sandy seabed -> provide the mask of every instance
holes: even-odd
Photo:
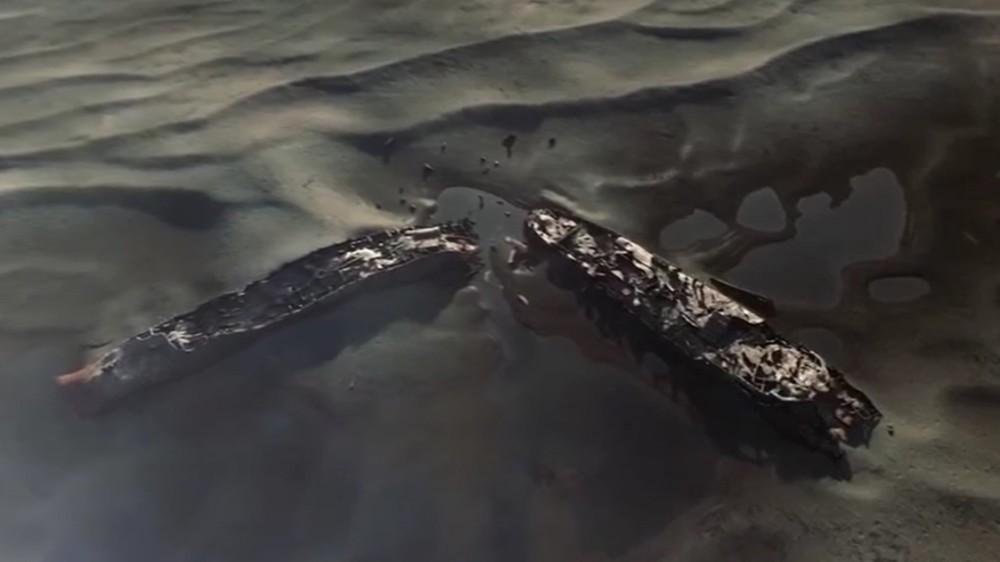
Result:
[[[479,561],[992,561],[1000,558],[1000,26],[997,0],[397,0],[310,1],[6,0],[0,8],[0,507],[0,560],[13,562],[434,560]],[[733,447],[724,424],[648,387],[622,354],[582,328],[527,331],[514,320],[492,275],[465,287],[434,280],[372,294],[276,336],[202,373],[101,419],[78,420],[54,392],[53,376],[79,366],[104,341],[120,339],[319,246],[375,229],[472,214],[489,241],[517,231],[515,206],[556,203],[636,239],[702,274],[716,275],[776,299],[778,326],[841,365],[887,414],[870,448],[850,451],[851,478],[831,478],[794,455]],[[572,301],[525,279],[525,298],[552,317],[572,317]],[[483,210],[464,189],[490,194]]]

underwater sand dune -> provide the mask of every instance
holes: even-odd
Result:
[[[466,0],[222,1],[10,0],[0,13],[0,558],[21,561],[604,560],[991,561],[1000,541],[1000,454],[995,429],[1000,420],[1000,253],[1000,119],[1000,11],[993,0]],[[684,403],[650,390],[631,367],[625,353],[585,328],[571,299],[552,290],[522,288],[563,330],[529,330],[514,320],[493,277],[463,288],[429,282],[370,295],[270,339],[198,376],[99,420],[80,421],[58,400],[52,379],[124,338],[319,247],[378,229],[472,215],[488,243],[519,232],[517,208],[554,203],[644,243],[693,271],[744,283],[776,301],[778,328],[832,356],[886,413],[872,446],[849,454],[853,477],[840,481],[806,469],[815,459],[724,448],[714,427]],[[678,245],[659,238],[693,215],[713,225]],[[765,188],[775,222],[748,221],[743,201]],[[454,187],[478,189],[487,202],[449,195]],[[902,278],[920,290],[884,293]]]

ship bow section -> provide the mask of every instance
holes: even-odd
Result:
[[[771,328],[762,317],[709,284],[685,272],[624,237],[558,209],[533,209],[525,219],[525,234],[529,243],[573,266],[587,281],[576,288],[597,295],[640,325],[658,342],[673,351],[673,356],[686,359],[740,390],[783,432],[815,448],[839,454],[839,443],[856,445],[867,442],[881,416],[871,401],[813,351],[787,340]]]

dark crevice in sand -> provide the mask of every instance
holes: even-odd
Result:
[[[117,207],[143,213],[172,226],[185,229],[202,230],[214,227],[225,218],[225,214],[237,207],[258,207],[293,208],[287,204],[278,200],[258,203],[231,203],[222,201],[204,192],[174,187],[89,186],[85,187],[42,187],[0,193],[0,215],[16,212],[21,209],[34,207],[47,208],[67,206],[83,209],[103,207]]]
[[[950,388],[944,397],[947,407],[951,410],[953,415],[977,420],[984,416],[992,418],[994,423],[1000,420],[1000,385],[965,385]]]

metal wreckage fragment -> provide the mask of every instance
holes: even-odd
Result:
[[[526,216],[525,231],[529,245],[545,249],[577,268],[588,280],[578,288],[603,295],[619,310],[646,327],[658,342],[738,387],[779,429],[807,445],[839,456],[841,442],[854,446],[867,442],[881,415],[870,400],[816,354],[781,337],[755,313],[717,289],[689,275],[622,236],[556,209],[535,209]],[[280,268],[241,289],[207,301],[190,312],[175,317],[130,338],[80,370],[58,377],[81,413],[97,413],[136,391],[194,373],[243,347],[268,330],[382,283],[410,279],[414,269],[425,272],[457,269],[470,276],[480,268],[478,238],[470,220],[430,226],[387,231],[321,248]]]
[[[727,382],[735,384],[779,430],[802,443],[835,456],[842,456],[841,443],[854,446],[867,442],[882,416],[870,400],[817,354],[780,336],[757,314],[732,299],[723,292],[687,274],[624,237],[556,209],[534,209],[525,219],[525,233],[529,246],[540,247],[550,256],[560,257],[590,280],[578,288],[598,293],[616,308],[641,324],[655,341]]]
[[[480,268],[478,238],[469,220],[432,226],[386,231],[321,248],[278,268],[262,279],[203,303],[192,311],[175,317],[132,337],[80,370],[60,376],[57,380],[81,413],[96,413],[107,408],[133,392],[195,372],[248,344],[249,340],[292,319],[344,299],[359,290],[395,280],[401,275],[457,268],[470,275]]]

